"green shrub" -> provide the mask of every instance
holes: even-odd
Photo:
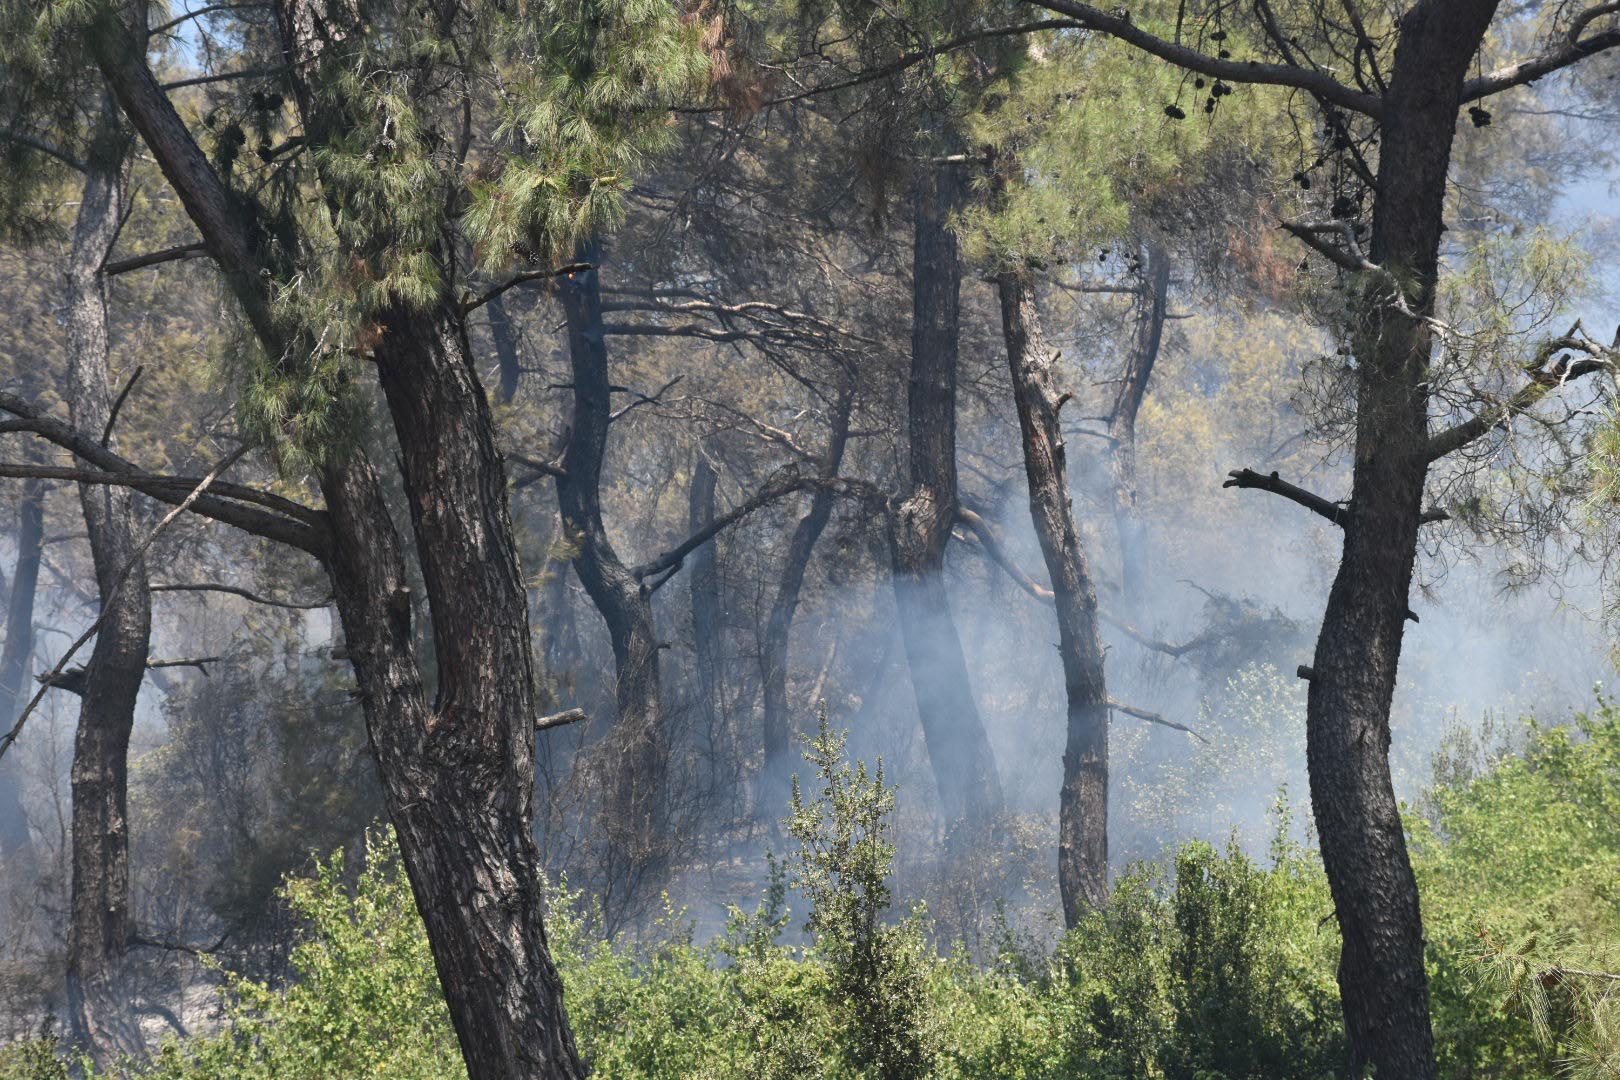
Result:
[[[817,773],[814,794],[796,796],[790,830],[798,845],[786,868],[773,862],[766,894],[754,912],[734,910],[720,939],[699,945],[680,912],[668,909],[644,948],[595,938],[583,899],[564,887],[550,890],[550,933],[580,1048],[601,1080],[1100,1080],[1104,1078],[1245,1079],[1341,1076],[1345,1055],[1335,980],[1338,944],[1328,889],[1317,855],[1291,841],[1286,817],[1265,863],[1248,858],[1237,845],[1184,844],[1171,861],[1139,865],[1120,875],[1108,904],[1088,914],[1049,957],[1020,943],[1004,923],[1002,956],[987,965],[933,950],[921,906],[896,918],[888,880],[894,852],[887,833],[895,796],[881,774],[843,761],[844,742],[823,728],[807,754]],[[1620,924],[1620,714],[1607,704],[1567,729],[1531,729],[1522,754],[1453,774],[1430,793],[1427,816],[1411,815],[1413,856],[1423,893],[1437,1043],[1444,1077],[1612,1077],[1620,1054],[1620,981],[1614,980]],[[455,1080],[465,1076],[414,902],[390,836],[373,835],[358,875],[336,855],[283,889],[306,929],[293,954],[295,981],[282,990],[235,977],[226,980],[228,1026],[221,1032],[168,1043],[145,1075],[155,1080],[307,1080],[356,1077]],[[0,1080],[66,1080],[53,1042],[40,1039],[0,1048]],[[789,884],[809,902],[804,944],[787,943]]]

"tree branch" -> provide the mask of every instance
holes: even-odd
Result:
[[[130,487],[171,506],[183,500],[194,479],[149,473],[70,426],[45,415],[39,408],[14,395],[0,392],[0,410],[20,419],[0,422],[0,432],[23,431],[37,434],[97,468],[100,472],[17,464],[2,465],[0,475],[52,478],[84,483],[107,483]],[[194,500],[193,509],[200,514],[324,558],[328,545],[328,532],[324,514],[277,495],[241,485],[220,482],[212,486],[209,493]]]
[[[1620,12],[1620,3],[1605,3],[1587,9],[1576,16],[1559,45],[1537,56],[1520,61],[1468,81],[1464,84],[1461,102],[1465,104],[1517,86],[1528,84],[1588,57],[1620,45],[1620,27],[1613,27],[1583,39],[1579,36],[1594,20]]]
[[[672,572],[679,569],[687,555],[712,539],[722,531],[763,507],[789,494],[815,487],[818,482],[816,478],[801,477],[791,473],[784,478],[769,482],[753,495],[729,511],[714,518],[675,547],[651,560],[633,568],[631,572],[636,579],[643,580],[667,570]]]
[[[1262,474],[1247,468],[1230,471],[1229,478],[1222,484],[1223,488],[1250,488],[1268,491],[1301,505],[1342,528],[1348,519],[1348,506],[1333,502],[1298,486],[1281,480],[1277,472]]]
[[[42,684],[19,715],[14,725],[0,740],[0,759],[14,745],[27,720],[56,680],[60,678],[72,658],[95,634],[116,608],[114,601],[128,579],[131,570],[166,528],[197,501],[217,478],[247,453],[247,446],[239,446],[222,458],[185,498],[157,523],[130,555],[102,597],[102,611],[86,630],[65,651],[50,672],[41,680]]]
[[[57,160],[78,172],[83,173],[88,171],[86,164],[62,148],[40,138],[10,129],[0,129],[0,141],[12,142],[44,154]]]
[[[463,300],[462,307],[463,313],[469,313],[497,298],[512,288],[528,282],[547,279],[595,269],[593,264],[576,262],[552,269],[519,272],[504,282],[476,296],[469,296]]]
[[[991,525],[978,513],[964,506],[958,506],[957,520],[971,531],[991,560],[999,567],[1026,593],[1044,603],[1055,604],[1055,595],[1051,589],[1035,581],[1008,554]],[[1178,645],[1154,638],[1126,622],[1098,608],[1097,616],[1100,620],[1118,629],[1130,639],[1147,648],[1175,658],[1210,643],[1206,634]]]
[[[262,596],[240,587],[216,583],[166,583],[152,585],[149,590],[154,593],[172,592],[177,593],[220,593],[238,596],[256,604],[294,610],[317,610],[329,607],[334,602],[330,599],[314,602],[301,602],[283,601]]]
[[[111,406],[107,420],[104,426],[100,441],[100,445],[104,448],[108,447],[120,412],[138,380],[144,372],[144,365],[137,365]]]
[[[1181,731],[1189,735],[1208,746],[1210,741],[1187,725],[1168,719],[1160,714],[1127,705],[1110,697],[1106,703],[1110,709],[1133,717]]]
[[[1522,367],[1531,381],[1508,399],[1432,436],[1428,445],[1428,462],[1433,463],[1479,439],[1494,429],[1504,427],[1515,417],[1529,411],[1545,397],[1572,381],[1601,370],[1613,370],[1617,348],[1603,346],[1589,337],[1579,321],[1567,333],[1542,344],[1533,360]],[[1553,360],[1554,355],[1565,351],[1584,353],[1583,360],[1562,354]],[[1620,331],[1615,339],[1620,343]]]
[[[1282,86],[1300,89],[1346,109],[1376,118],[1381,117],[1384,103],[1380,96],[1353,89],[1338,82],[1325,72],[1289,64],[1261,63],[1211,57],[1187,46],[1158,37],[1133,23],[1128,12],[1109,14],[1091,5],[1068,0],[1031,0],[1035,5],[1069,17],[1085,28],[1109,35],[1178,66],[1216,78],[1238,83]]]
[[[574,708],[538,718],[535,723],[535,729],[537,733],[583,721],[587,719],[587,713],[581,708]]]
[[[204,245],[199,241],[105,263],[102,269],[105,276],[115,276],[147,267],[169,262],[203,257],[207,254]]]

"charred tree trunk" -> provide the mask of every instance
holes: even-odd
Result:
[[[0,727],[8,730],[16,717],[34,646],[33,615],[43,548],[43,480],[26,480],[17,507],[17,556],[7,608],[5,641],[0,651]],[[31,847],[30,836],[15,759],[0,759],[0,859],[13,860]]]
[[[690,609],[698,699],[696,705],[712,748],[723,715],[722,640],[723,609],[715,543],[705,545],[690,556]],[[716,514],[715,490],[717,475],[700,450],[694,467],[689,493],[688,532],[695,532],[711,524]]]
[[[948,217],[961,203],[964,181],[955,167],[941,166],[921,173],[914,201],[913,326],[910,377],[907,396],[910,486],[891,508],[889,534],[895,596],[924,735],[947,824],[987,822],[1000,815],[1004,796],[990,745],[975,700],[944,580],[945,551],[957,513],[956,400],[961,268],[956,239]]]
[[[831,518],[837,496],[831,490],[819,489],[813,494],[808,512],[799,521],[791,538],[761,645],[764,763],[760,810],[773,819],[785,810],[789,776],[796,759],[791,743],[794,730],[792,710],[787,698],[787,677],[791,631],[813,551]],[[854,395],[854,378],[845,376],[831,418],[831,428],[818,471],[823,478],[836,477],[841,469],[848,438]]]
[[[526,603],[507,508],[504,470],[496,452],[488,405],[469,360],[460,305],[445,296],[432,311],[382,311],[383,346],[374,356],[399,442],[438,656],[439,698],[428,706],[414,649],[405,557],[374,471],[358,450],[328,464],[321,476],[333,539],[325,554],[388,806],[471,1080],[571,1080],[584,1075],[562,1006],[561,985],[547,949],[536,847],[530,829],[535,718]],[[254,225],[196,145],[149,70],[141,40],[126,31],[95,34],[97,64],[195,223],[259,337],[273,355],[301,356],[270,316]],[[278,11],[291,53],[309,13],[284,6]]]
[[[1308,698],[1307,751],[1314,814],[1343,941],[1338,980],[1356,1072],[1371,1064],[1380,1078],[1430,1078],[1436,1074],[1429,1010],[1420,906],[1389,769],[1390,716],[1414,566],[1428,461],[1427,381],[1432,341],[1426,317],[1434,310],[1446,177],[1464,77],[1496,8],[1495,0],[1442,3],[1426,0],[1403,16],[1385,105],[1370,257],[1385,271],[1360,280],[1352,345],[1359,366],[1352,496],[1344,527],[1343,556],[1330,593],[1315,654]],[[1397,280],[1413,316],[1402,313],[1389,299]]]
[[[71,895],[66,984],[73,1036],[105,1071],[123,1054],[143,1055],[144,1043],[132,1009],[126,969],[131,925],[129,886],[128,747],[148,653],[151,624],[150,593],[144,561],[135,557],[138,544],[131,491],[111,485],[80,485],[80,500],[89,536],[103,619],[85,672],[72,766]],[[100,433],[108,426],[112,402],[108,350],[106,281],[101,269],[116,240],[124,210],[127,138],[121,129],[115,102],[101,100],[91,157],[74,229],[66,274],[67,337],[70,362],[67,395],[72,423],[80,431]]]
[[[1161,243],[1151,242],[1145,246],[1142,289],[1135,336],[1109,418],[1111,495],[1122,564],[1122,592],[1127,604],[1134,608],[1144,603],[1148,579],[1149,535],[1138,504],[1139,491],[1136,456],[1136,421],[1162,344],[1170,271],[1169,255]]]
[[[1045,346],[1031,284],[1022,274],[1005,272],[998,279],[1003,332],[1020,425],[1031,516],[1052,584],[1067,702],[1067,730],[1060,797],[1059,882],[1066,925],[1073,928],[1088,909],[1101,905],[1107,898],[1108,730],[1109,711],[1095,587],[1075,522],[1066,471],[1066,452],[1060,424],[1061,397],[1055,385],[1054,354]]]
[[[516,327],[507,309],[504,295],[495,295],[486,306],[490,331],[498,362],[500,382],[499,389],[499,400],[503,403],[510,403],[516,395],[521,375],[521,355]]]
[[[611,776],[604,796],[618,844],[629,846],[633,863],[649,859],[663,808],[669,756],[669,737],[663,709],[660,652],[649,591],[617,554],[609,539],[601,514],[600,485],[612,415],[608,357],[602,317],[598,264],[601,250],[595,241],[581,250],[577,260],[594,268],[565,277],[558,286],[566,317],[573,397],[572,426],[563,457],[563,474],[556,481],[560,511],[574,551],[573,567],[608,627],[615,658],[618,719],[612,734]]]

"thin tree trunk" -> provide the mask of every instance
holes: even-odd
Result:
[[[1052,584],[1067,702],[1067,730],[1060,798],[1059,847],[1059,883],[1066,925],[1073,928],[1088,909],[1101,905],[1107,899],[1108,702],[1095,587],[1075,522],[1066,471],[1066,452],[1060,424],[1061,398],[1055,384],[1055,356],[1045,345],[1031,284],[1022,274],[1006,272],[997,279],[1003,330],[1020,426],[1031,516]]]
[[[519,340],[515,325],[507,309],[504,295],[496,295],[486,304],[488,322],[499,366],[499,400],[504,403],[510,403],[516,395],[521,375]]]
[[[1127,606],[1137,610],[1145,603],[1150,561],[1149,534],[1140,510],[1136,450],[1136,422],[1162,343],[1171,266],[1167,250],[1157,241],[1145,245],[1144,278],[1134,342],[1120,381],[1109,420],[1111,495],[1122,564],[1122,593]]]
[[[5,641],[0,650],[0,726],[8,730],[15,720],[34,647],[33,615],[43,548],[43,480],[25,480],[17,509],[17,556],[7,608]],[[9,755],[0,761],[0,858],[13,862],[32,846],[15,758]]]
[[[320,477],[333,534],[327,563],[390,813],[471,1080],[573,1080],[584,1075],[562,1006],[561,985],[547,949],[537,852],[530,829],[535,720],[526,605],[507,511],[505,474],[496,451],[487,403],[469,361],[459,304],[447,296],[432,313],[381,312],[384,339],[377,366],[399,438],[438,655],[440,695],[431,708],[426,701],[411,632],[411,601],[402,548],[373,470],[359,450],[329,464]],[[253,223],[202,154],[147,67],[141,40],[126,32],[94,35],[97,63],[199,230],[264,346],[275,355],[300,356],[271,317]],[[283,28],[307,23],[304,12],[281,10]]]
[[[1343,941],[1338,981],[1356,1072],[1371,1064],[1378,1077],[1425,1080],[1436,1075],[1419,900],[1389,769],[1390,712],[1406,620],[1428,462],[1427,381],[1433,337],[1422,317],[1433,312],[1447,173],[1463,80],[1497,6],[1495,0],[1439,3],[1427,0],[1403,15],[1384,112],[1370,258],[1401,281],[1413,319],[1388,303],[1389,282],[1363,282],[1352,341],[1359,372],[1352,496],[1344,528],[1343,556],[1330,593],[1315,654],[1308,698],[1307,752],[1315,821]]]
[[[791,631],[812,554],[832,515],[837,495],[830,490],[818,489],[812,496],[810,508],[796,526],[789,544],[761,646],[763,713],[764,770],[761,795],[762,811],[774,818],[785,810],[789,778],[796,758],[792,748],[793,714],[787,695],[787,677]],[[836,477],[842,467],[854,402],[854,380],[846,375],[834,407],[828,441],[817,472],[824,478]]]
[[[660,653],[649,591],[617,554],[608,537],[601,513],[600,486],[611,419],[609,364],[603,328],[599,276],[600,245],[593,241],[582,248],[576,260],[594,267],[559,281],[559,291],[566,316],[573,387],[573,420],[563,459],[563,474],[556,482],[560,510],[573,547],[575,571],[607,625],[615,658],[618,717],[612,735],[612,773],[605,796],[610,828],[619,844],[629,846],[631,864],[650,859],[666,793],[670,741],[663,708]]]
[[[722,599],[715,543],[703,546],[690,556],[690,610],[697,692],[696,707],[712,747],[723,714],[722,641]],[[694,465],[689,494],[688,530],[695,532],[713,522],[716,512],[715,494],[717,477],[714,469],[700,451]]]
[[[990,744],[974,699],[965,659],[944,582],[944,553],[957,512],[956,399],[961,265],[948,217],[960,204],[965,183],[955,167],[928,168],[919,178],[914,200],[913,331],[908,399],[910,487],[890,513],[889,536],[896,602],[924,735],[946,823],[988,823],[1001,813],[1004,798]]]
[[[144,560],[134,558],[138,543],[131,491],[111,485],[80,485],[80,499],[90,541],[103,619],[85,672],[72,768],[72,869],[66,981],[72,1033],[105,1071],[123,1055],[143,1055],[145,1046],[131,1005],[127,969],[131,921],[129,887],[128,748],[148,653],[151,624],[150,594]],[[106,282],[101,269],[116,240],[124,208],[126,135],[122,132],[115,102],[104,96],[99,104],[91,157],[73,234],[66,275],[69,370],[67,394],[72,424],[81,431],[101,433],[109,421],[112,397],[108,350]]]

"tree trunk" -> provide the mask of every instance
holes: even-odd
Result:
[[[704,545],[690,556],[690,609],[697,694],[696,708],[712,751],[723,714],[722,641],[723,609],[715,543]],[[700,450],[694,466],[689,493],[688,531],[694,533],[712,523],[716,513],[715,494],[717,475]]]
[[[1170,271],[1169,254],[1161,243],[1151,242],[1145,245],[1143,270],[1144,274],[1135,338],[1123,372],[1109,418],[1111,495],[1122,564],[1122,596],[1130,609],[1139,609],[1145,603],[1150,552],[1148,530],[1140,512],[1136,456],[1136,421],[1162,344]]]
[[[373,469],[359,450],[326,465],[321,476],[333,537],[326,559],[392,820],[471,1080],[570,1080],[585,1075],[572,1040],[544,930],[538,854],[530,831],[534,710],[526,605],[507,509],[504,470],[496,453],[488,406],[468,358],[460,306],[448,296],[431,312],[380,312],[384,332],[376,363],[399,440],[438,656],[440,693],[432,708],[426,702],[411,633],[411,605],[403,551]],[[94,34],[97,63],[201,233],[264,346],[275,355],[299,356],[272,318],[254,237],[257,229],[198,148],[146,65],[143,46],[127,32]],[[297,26],[299,13],[282,9],[283,27]]]
[[[611,775],[603,797],[614,842],[627,847],[632,865],[650,859],[662,812],[668,771],[669,739],[663,708],[660,655],[649,590],[632,573],[611,545],[601,514],[600,485],[611,418],[609,365],[603,328],[599,276],[600,244],[594,241],[584,246],[576,259],[594,268],[562,278],[558,286],[566,317],[573,386],[572,430],[563,457],[563,474],[556,482],[560,510],[573,547],[575,571],[608,627],[615,659],[618,718],[612,734]]]
[[[448,297],[430,314],[395,308],[380,320],[387,330],[376,356],[379,376],[397,434],[438,662],[438,697],[428,709],[410,646],[411,605],[402,555],[373,473],[361,460],[329,472],[324,484],[337,541],[332,576],[396,830],[471,1078],[571,1078],[583,1075],[562,1006],[560,981],[550,958],[544,928],[539,855],[531,834],[535,705],[526,597],[509,519],[505,479],[486,399],[476,377],[458,307]]]
[[[17,556],[7,608],[5,641],[0,651],[0,727],[9,730],[16,717],[34,648],[33,617],[43,546],[43,480],[25,480],[17,509]],[[15,759],[9,755],[0,760],[0,860],[13,861],[32,846]]]
[[[127,802],[128,748],[148,653],[151,624],[150,594],[144,560],[134,558],[138,543],[131,491],[111,485],[80,485],[80,499],[90,542],[103,617],[85,673],[72,767],[71,898],[66,981],[72,1033],[104,1071],[125,1054],[142,1056],[145,1047],[131,1004],[126,968],[131,930]],[[105,96],[100,103],[89,166],[76,220],[66,274],[69,369],[67,396],[73,426],[84,432],[101,433],[109,422],[112,398],[108,351],[106,282],[101,269],[116,240],[124,210],[126,137],[120,127],[116,103]]]
[[[796,760],[792,745],[793,713],[787,697],[787,677],[791,631],[813,551],[830,520],[837,496],[832,490],[819,489],[813,494],[808,512],[799,521],[791,537],[761,646],[764,761],[760,810],[773,819],[786,811],[789,779]],[[854,378],[846,375],[834,408],[828,440],[818,471],[824,479],[838,476],[847,444],[854,397]]]
[[[1316,650],[1308,698],[1307,751],[1314,814],[1343,941],[1338,981],[1356,1072],[1372,1064],[1379,1079],[1435,1077],[1420,908],[1389,768],[1390,712],[1405,625],[1427,470],[1427,383],[1432,337],[1422,317],[1433,312],[1447,169],[1463,80],[1496,7],[1494,0],[1442,4],[1427,0],[1403,16],[1384,113],[1370,258],[1401,281],[1413,319],[1389,304],[1390,284],[1378,274],[1362,279],[1352,343],[1359,369],[1352,497],[1344,528],[1343,556],[1329,597]]]
[[[945,165],[921,173],[914,199],[913,330],[908,400],[910,487],[890,513],[889,536],[896,602],[921,721],[946,823],[984,824],[1001,814],[1003,794],[991,748],[976,704],[944,580],[945,550],[957,512],[956,397],[961,266],[948,216],[960,205],[964,184],[957,169]]]
[[[1067,731],[1060,796],[1059,881],[1066,925],[1073,928],[1087,910],[1102,904],[1107,899],[1108,702],[1095,587],[1075,522],[1066,472],[1066,452],[1060,424],[1061,399],[1055,384],[1055,355],[1045,346],[1031,284],[1023,275],[1006,271],[998,279],[1003,331],[1020,427],[1032,519],[1052,584],[1067,702]]]
[[[507,309],[504,295],[496,295],[486,305],[488,321],[498,363],[500,380],[499,399],[502,403],[510,403],[514,398],[518,388],[521,372],[519,340],[514,323]]]

